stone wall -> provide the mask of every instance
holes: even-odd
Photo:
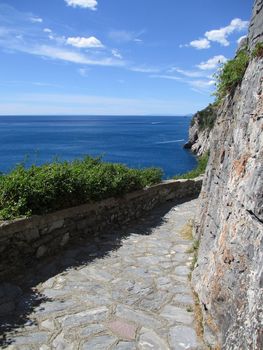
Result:
[[[194,180],[176,180],[166,181],[160,184],[138,191],[131,193],[120,198],[112,198],[98,202],[84,205],[63,210],[42,216],[33,216],[27,219],[21,219],[10,222],[5,222],[0,225],[0,253],[1,257],[0,266],[0,279],[4,279],[9,277],[20,270],[24,269],[33,264],[35,260],[40,259],[45,256],[54,254],[62,249],[66,245],[81,237],[90,237],[103,231],[119,227],[128,222],[137,218],[154,207],[166,201],[175,199],[179,200],[184,198],[197,196],[201,188],[201,179]]]
[[[200,197],[200,211],[197,217],[197,236],[200,240],[199,256],[193,275],[193,284],[203,308],[204,330],[205,340],[215,348],[236,350],[245,349],[263,349],[262,322],[263,316],[263,212],[263,58],[258,57],[251,59],[242,82],[236,89],[232,96],[227,96],[219,109],[217,121],[213,131],[210,150],[210,157],[203,183],[202,191]],[[248,49],[252,51],[257,42],[263,42],[263,0],[256,0],[248,37]]]

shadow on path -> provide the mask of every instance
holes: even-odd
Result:
[[[0,347],[5,348],[12,343],[11,338],[26,325],[35,325],[31,315],[35,308],[44,302],[51,301],[52,299],[38,293],[36,287],[39,283],[43,283],[52,277],[57,275],[70,269],[77,269],[78,267],[88,265],[96,259],[104,258],[111,252],[119,249],[122,245],[122,240],[134,233],[141,235],[150,235],[153,229],[161,225],[164,221],[164,216],[173,207],[195,198],[187,198],[187,199],[168,202],[156,208],[149,212],[143,217],[126,225],[120,229],[113,229],[98,236],[80,240],[61,252],[57,255],[43,259],[34,266],[18,276],[13,276],[7,281],[0,284]]]

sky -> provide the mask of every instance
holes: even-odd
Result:
[[[215,82],[214,74],[218,66],[234,56],[240,38],[246,35],[254,0],[74,0],[0,0],[0,115],[186,115],[200,110],[213,100],[212,94]]]

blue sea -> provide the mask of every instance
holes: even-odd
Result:
[[[58,159],[63,160],[72,160],[86,155],[101,156],[107,161],[123,163],[131,167],[141,168],[153,166],[162,168],[166,178],[191,170],[196,166],[196,158],[188,151],[182,148],[187,139],[190,117],[142,116],[23,116],[0,116],[0,172],[9,172],[17,163],[23,163],[27,166],[34,164],[38,165]]]

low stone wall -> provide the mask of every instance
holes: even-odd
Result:
[[[79,238],[86,237],[90,237],[101,232],[106,229],[120,227],[124,224],[139,217],[156,206],[168,200],[180,199],[197,196],[200,192],[202,179],[196,179],[194,180],[173,180],[165,181],[160,184],[138,191],[128,194],[120,198],[111,198],[98,202],[83,205],[59,211],[42,216],[33,216],[27,219],[19,219],[14,221],[4,222],[0,225],[0,280],[10,277],[19,270],[24,269],[34,263],[34,260],[40,259],[45,256],[54,254],[62,249],[66,245]]]

